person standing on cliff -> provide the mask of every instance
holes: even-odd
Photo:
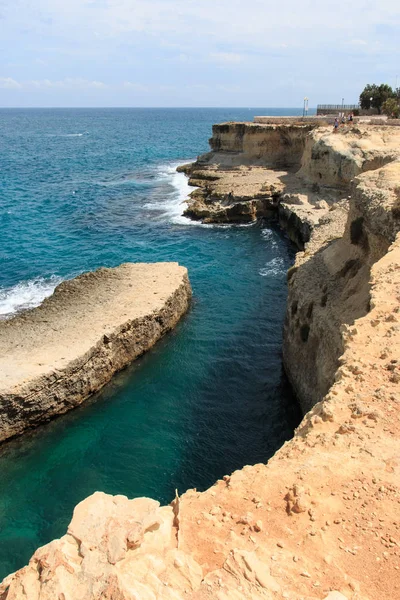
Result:
[[[336,117],[334,121],[334,133],[337,133],[339,126],[339,121],[337,117]]]

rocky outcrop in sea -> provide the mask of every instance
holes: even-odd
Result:
[[[186,269],[175,263],[137,264],[127,263],[112,269],[103,268],[61,283],[39,307],[26,311],[11,319],[0,322],[0,442],[19,434],[77,406],[107,383],[112,376],[153,346],[166,332],[173,328],[188,308],[191,296],[191,289]]]

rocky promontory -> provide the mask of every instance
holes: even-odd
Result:
[[[189,176],[189,184],[196,187],[189,197],[185,215],[205,223],[249,223],[261,218],[278,221],[301,250],[310,239],[312,230],[334,209],[341,204],[347,206],[351,182],[357,176],[365,172],[377,169],[400,158],[400,128],[362,125],[347,127],[334,134],[332,127],[312,121],[310,124],[296,123],[287,124],[227,123],[213,126],[213,135],[210,140],[211,152],[200,156],[195,163],[179,168]]]
[[[302,251],[297,254],[295,265],[289,270],[288,301],[284,332],[283,357],[286,371],[304,412],[308,411],[326,394],[333,383],[344,348],[342,329],[370,311],[370,273],[372,265],[385,255],[400,229],[399,195],[400,175],[400,127],[357,125],[343,127],[337,132],[325,125],[284,124],[225,124],[214,126],[210,153],[200,156],[195,163],[184,167],[191,184],[197,187],[188,200],[187,215],[205,222],[252,222],[259,218],[277,221]]]
[[[39,307],[24,312],[10,320],[0,321],[0,442],[19,434],[77,406],[108,382],[112,376],[154,345],[158,339],[174,326],[186,311],[190,302],[191,290],[186,268],[174,263],[136,264],[127,263],[115,268],[102,268],[62,283],[54,291]]]

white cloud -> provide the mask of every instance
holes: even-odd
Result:
[[[65,97],[78,104],[84,96],[80,91],[89,90],[86,95],[98,99],[98,104],[131,101],[135,94],[148,93],[149,102],[164,104],[164,98],[177,104],[192,100],[182,92],[196,82],[207,84],[203,96],[210,105],[229,102],[235,94],[235,102],[250,105],[258,102],[295,105],[306,95],[315,94],[315,103],[338,93],[356,97],[367,81],[395,78],[400,57],[398,34],[400,30],[400,3],[396,0],[353,0],[351,14],[358,18],[343,18],[336,0],[316,4],[314,0],[283,0],[279,4],[268,0],[142,0],[7,0],[2,5],[3,74],[15,76],[0,78],[0,88],[14,90],[17,103],[21,95],[18,89],[37,90],[36,99],[51,99],[50,91],[60,90],[58,97],[62,103],[62,90],[72,90]],[[332,78],[328,64],[341,64],[339,80]],[[292,92],[280,91],[283,78],[292,81]]]
[[[124,88],[129,89],[133,91],[140,92],[146,92],[150,89],[148,87],[141,84],[128,81],[124,81],[122,85]]]
[[[107,86],[104,82],[93,80],[95,81],[88,82],[88,87],[90,87],[98,89],[106,88]]]
[[[368,42],[366,40],[360,39],[353,39],[348,42],[349,45],[360,46],[364,46],[368,45]]]
[[[17,81],[9,77],[7,78],[0,78],[0,88],[7,89],[18,89],[22,88],[22,85]]]
[[[291,32],[284,38],[300,41],[306,33],[308,43],[333,37],[338,31],[364,32],[379,23],[395,23],[400,21],[400,8],[396,0],[382,0],[378,3],[372,3],[368,0],[352,0],[352,14],[357,14],[357,20],[338,17],[338,6],[336,0],[327,0],[319,5],[313,0],[284,0],[278,4],[269,0],[204,0],[200,2],[194,0],[106,0],[97,3],[90,0],[36,0],[35,4],[28,0],[22,0],[31,10],[32,16],[45,16],[49,21],[49,28],[75,27],[77,31],[102,38],[112,37],[134,32],[149,35],[167,34],[175,41],[190,36],[206,40],[215,39],[237,43],[250,42],[253,46],[264,47],[282,42],[283,32]]]
[[[8,89],[26,89],[30,88],[43,89],[55,88],[62,89],[86,89],[90,88],[101,89],[109,87],[104,82],[93,80],[87,80],[80,78],[66,78],[62,80],[57,80],[53,81],[48,79],[20,81],[10,78],[0,78],[0,87]]]
[[[209,53],[209,57],[211,61],[224,64],[237,64],[243,62],[245,57],[241,54],[230,52],[218,52],[214,53]]]

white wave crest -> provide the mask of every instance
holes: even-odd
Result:
[[[269,261],[264,268],[260,269],[259,274],[262,276],[268,276],[282,274],[286,272],[285,263],[283,257],[276,257]]]
[[[81,137],[85,135],[89,135],[89,132],[85,131],[87,132],[79,133],[75,133],[63,134],[59,133],[55,134],[44,134],[46,138],[47,137],[59,137],[64,138],[77,137]]]
[[[163,211],[169,221],[176,224],[194,225],[199,224],[183,216],[183,213],[186,207],[186,201],[192,191],[197,188],[189,186],[187,176],[183,173],[176,172],[176,168],[184,162],[169,164],[160,166],[157,173],[158,178],[162,181],[167,181],[171,185],[173,189],[162,202],[159,201],[145,204],[145,208],[151,210]]]
[[[0,288],[0,319],[11,317],[16,313],[40,305],[44,299],[52,294],[55,288],[64,279],[54,275],[48,278],[39,277],[29,281],[19,283],[13,287],[5,288]]]
[[[247,223],[239,224],[225,223],[205,224],[200,221],[196,221],[182,215],[186,207],[186,202],[191,192],[198,188],[188,185],[188,178],[185,173],[177,172],[176,169],[179,165],[195,161],[186,160],[178,163],[168,164],[160,166],[157,172],[157,178],[161,181],[167,181],[173,189],[162,201],[157,200],[150,203],[146,203],[144,206],[147,210],[162,211],[166,219],[174,224],[195,226],[206,228],[217,228],[224,229],[234,227],[251,227],[255,223]]]
[[[264,228],[263,230],[262,228],[261,234],[264,240],[267,241],[269,246],[273,248],[277,246],[276,235],[276,234],[273,230],[268,228]]]

